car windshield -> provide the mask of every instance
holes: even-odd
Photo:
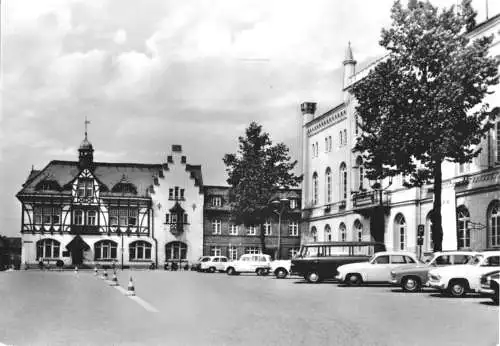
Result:
[[[211,259],[208,257],[204,258],[202,258],[201,262],[207,262]]]
[[[482,255],[477,255],[473,257],[471,257],[471,259],[465,264],[475,265],[479,265],[484,256]]]

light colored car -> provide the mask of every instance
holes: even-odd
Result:
[[[438,289],[443,293],[447,293],[452,296],[461,297],[467,294],[467,292],[479,292],[481,275],[496,270],[500,270],[500,251],[486,251],[480,253],[475,256],[465,265],[461,265],[438,268],[430,270],[428,274],[428,286]]]
[[[275,260],[271,262],[271,266],[270,271],[272,274],[273,272],[277,279],[283,279],[287,277],[287,276],[291,274],[291,260]]]
[[[269,273],[271,266],[271,258],[269,255],[261,254],[246,254],[241,256],[239,260],[235,261],[228,262],[226,268],[226,273],[229,275],[236,275],[242,273],[255,273],[258,275],[266,275]]]
[[[201,262],[200,267],[200,271],[208,272],[213,273],[216,271],[223,272],[225,271],[227,263],[228,263],[228,258],[224,256],[209,256],[208,258],[204,258]]]
[[[402,251],[386,251],[382,252],[379,252],[373,255],[368,262],[360,262],[343,265],[337,268],[338,273],[336,277],[340,283],[345,283],[350,286],[357,286],[363,283],[378,282],[389,282],[391,270],[404,264],[415,264],[419,261],[414,253]]]
[[[490,296],[493,301],[496,305],[499,305],[499,293],[500,275],[500,271],[496,270],[497,271],[489,272],[481,276],[480,281],[480,285],[479,292],[485,295]]]
[[[199,260],[194,261],[191,267],[193,271],[194,270],[199,271],[201,270],[201,263],[208,260],[210,256],[202,256],[197,259]]]
[[[466,263],[477,254],[477,252],[465,251],[448,251],[444,252],[435,252],[429,257],[425,263],[419,262],[415,264],[407,264],[394,268],[391,272],[391,284],[401,286],[404,291],[409,292],[416,292],[420,290],[422,286],[426,285],[428,278],[428,272],[434,268],[452,265],[462,265]]]

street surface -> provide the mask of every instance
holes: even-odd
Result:
[[[208,274],[191,272],[139,271],[118,272],[118,279],[122,290],[116,289],[90,271],[75,273],[71,271],[63,272],[18,271],[0,273],[0,344],[15,345],[345,345],[353,346],[358,345],[458,345],[493,346],[499,343],[499,308],[483,297],[458,299],[441,297],[432,291],[413,294],[402,293],[399,289],[385,286],[349,288],[339,287],[336,283],[308,284],[299,278],[278,280],[273,277],[258,277],[254,275],[228,276],[224,274]],[[123,294],[131,274],[134,280],[137,298],[132,299]]]

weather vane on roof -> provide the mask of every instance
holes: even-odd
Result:
[[[87,139],[87,125],[91,123],[88,119],[87,121],[87,116],[85,116],[85,122],[84,120],[85,130],[85,139]]]

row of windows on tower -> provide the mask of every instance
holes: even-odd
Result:
[[[169,188],[169,200],[183,200],[185,199],[184,194],[185,190],[184,189],[177,186],[173,188]]]
[[[168,224],[177,224],[179,223],[188,224],[188,214],[184,213],[174,213],[168,214],[169,213],[165,214],[165,223]]]
[[[328,153],[332,151],[333,143],[332,135],[324,138],[324,152]],[[347,129],[343,129],[345,130],[339,132],[339,146],[342,146],[347,145]],[[318,157],[319,155],[319,144],[320,143],[316,142],[312,144],[312,157]]]
[[[212,233],[214,235],[222,235],[222,221],[219,219],[214,219],[211,221]],[[299,236],[299,225],[297,221],[290,221],[288,225],[288,232],[289,236]],[[230,224],[228,230],[228,234],[235,236],[240,235],[240,229],[239,225],[234,224]],[[255,236],[259,234],[257,230],[258,228],[255,224],[246,228],[246,235]],[[271,223],[272,222],[268,221],[263,224],[264,228],[264,235],[268,236],[272,235],[272,230]]]

